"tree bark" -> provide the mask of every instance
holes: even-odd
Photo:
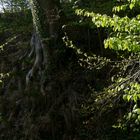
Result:
[[[53,124],[57,121],[58,117],[62,119],[58,124],[63,120],[62,128],[63,130],[65,124],[66,130],[61,131],[65,131],[66,135],[72,135],[71,131],[73,131],[72,124],[76,124],[71,121],[75,120],[72,114],[76,111],[72,109],[75,108],[76,104],[77,97],[75,94],[74,101],[72,96],[73,90],[70,88],[68,88],[72,86],[65,87],[65,81],[62,77],[64,72],[68,74],[70,72],[61,66],[61,62],[63,55],[65,48],[61,46],[61,35],[60,31],[63,24],[61,20],[61,18],[59,14],[61,11],[59,1],[55,0],[31,0],[32,14],[33,18],[34,28],[35,31],[32,37],[31,42],[32,50],[29,56],[32,56],[33,50],[34,52],[36,57],[33,65],[32,68],[27,75],[26,79],[27,85],[27,90],[30,90],[29,86],[32,86],[32,82],[34,79],[35,75],[41,73],[40,80],[40,85],[39,83],[41,93],[47,98],[47,104],[46,102],[47,109],[45,117],[43,117],[43,120],[45,120],[47,126]],[[52,135],[58,133],[59,129],[56,125],[56,129],[52,128],[52,131],[58,131],[56,132],[52,132]],[[44,15],[45,18],[42,18],[41,15]],[[65,100],[68,100],[68,103],[65,103]],[[70,106],[71,102],[73,103],[73,106]],[[67,77],[66,81],[71,77]],[[69,115],[68,111],[72,113]],[[42,24],[45,22],[47,24]],[[45,35],[42,33],[45,32]],[[70,120],[70,122],[68,121],[66,120]],[[46,26],[45,28],[43,27]],[[61,56],[60,54],[61,51]],[[67,60],[62,60],[65,61]]]
[[[55,56],[54,55],[56,51],[54,49],[57,44],[56,45],[56,41],[59,35],[60,23],[60,18],[59,14],[60,10],[59,11],[60,6],[59,1],[55,0],[30,0],[31,9],[32,13],[34,29],[35,31],[33,34],[31,41],[32,50],[30,54],[30,56],[33,52],[34,50],[36,58],[34,64],[32,68],[29,72],[26,77],[27,89],[29,87],[32,80],[34,76],[37,72],[42,66],[45,68],[45,71],[49,71],[49,67],[50,69],[52,64],[55,65],[53,61]],[[45,32],[45,36],[44,37],[43,32]],[[44,16],[42,19],[42,15]],[[43,24],[46,23],[45,25]],[[42,77],[44,77],[43,75]],[[45,26],[47,27],[44,27]]]

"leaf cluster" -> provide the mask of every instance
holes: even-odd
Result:
[[[104,40],[104,44],[105,48],[110,48],[116,50],[125,50],[133,52],[139,52],[140,50],[140,35],[139,37],[140,31],[140,24],[139,19],[140,21],[140,17],[139,13],[136,17],[129,18],[131,17],[126,16],[124,17],[120,17],[114,13],[112,17],[107,15],[106,14],[102,15],[98,13],[90,12],[84,9],[76,9],[75,12],[78,16],[83,16],[92,20],[93,25],[96,25],[97,28],[102,27],[107,28],[112,30],[112,32],[111,32],[106,40]],[[118,10],[116,10],[112,9],[115,11],[119,11],[125,6],[119,6],[114,8]],[[134,4],[134,6],[138,4],[136,3],[139,3],[139,1],[135,1],[135,3],[132,1],[130,5]],[[129,7],[132,8],[132,6]]]

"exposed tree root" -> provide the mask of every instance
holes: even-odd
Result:
[[[40,39],[38,34],[37,33],[33,33],[31,40],[31,44],[30,42],[32,48],[30,53],[29,56],[30,58],[33,54],[34,52],[35,54],[35,60],[33,65],[31,69],[28,73],[26,77],[26,89],[28,89],[30,85],[32,80],[33,80],[33,78],[39,69],[41,69],[41,67],[43,63],[43,58],[44,60],[43,55],[42,44],[41,39]]]

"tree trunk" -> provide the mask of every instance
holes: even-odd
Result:
[[[28,57],[32,56],[33,52],[35,52],[35,57],[36,57],[33,65],[26,77],[26,90],[31,93],[31,87],[35,87],[33,83],[35,80],[36,75],[40,73],[40,90],[42,94],[46,99],[47,100],[46,107],[47,111],[46,115],[41,117],[40,119],[40,123],[44,123],[45,121],[45,127],[52,126],[50,127],[48,132],[49,132],[51,128],[51,134],[48,135],[52,135],[52,139],[56,140],[58,135],[60,135],[59,128],[60,122],[62,126],[63,127],[65,121],[65,126],[66,130],[60,130],[66,132],[64,140],[68,134],[69,140],[71,140],[70,136],[71,134],[73,121],[75,109],[75,103],[77,103],[76,99],[77,93],[70,88],[70,86],[65,86],[66,82],[64,81],[70,79],[70,77],[66,77],[69,79],[66,79],[62,78],[63,74],[66,70],[61,65],[61,60],[66,58],[61,58],[63,54],[64,48],[61,42],[61,31],[60,33],[62,23],[61,22],[61,18],[59,14],[61,12],[59,8],[60,8],[60,6],[59,1],[55,0],[31,0],[32,14],[33,17],[34,31],[31,41],[32,50]],[[65,104],[65,100],[70,100],[70,104],[66,103]],[[60,117],[62,121],[58,122],[57,121]],[[54,125],[55,121],[57,123],[55,127]],[[42,14],[44,17],[46,18],[42,18]],[[64,60],[62,61],[66,61],[68,60]],[[66,72],[67,74],[68,76],[68,72]],[[70,96],[72,95],[73,97]]]
[[[27,85],[27,89],[30,85],[30,82],[33,78],[34,76],[41,67],[44,67],[45,71],[49,71],[49,70],[52,66],[53,60],[55,56],[54,55],[57,49],[55,48],[57,44],[57,41],[59,34],[58,32],[60,28],[60,24],[59,7],[59,3],[58,1],[48,0],[32,0],[30,1],[31,7],[33,20],[34,30],[35,30],[32,37],[31,42],[32,50],[30,54],[31,57],[32,52],[35,51],[36,58],[34,64],[32,68],[27,75],[26,79]]]

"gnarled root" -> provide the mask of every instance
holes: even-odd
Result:
[[[31,56],[35,53],[36,56],[34,57],[36,57],[32,68],[30,70],[26,76],[26,89],[29,89],[31,81],[32,81],[34,76],[41,67],[41,66],[43,63],[44,55],[43,57],[42,43],[40,38],[38,34],[37,33],[33,33],[33,35],[31,39],[31,43],[30,43],[32,47],[32,49],[29,55],[29,57],[33,57]]]

